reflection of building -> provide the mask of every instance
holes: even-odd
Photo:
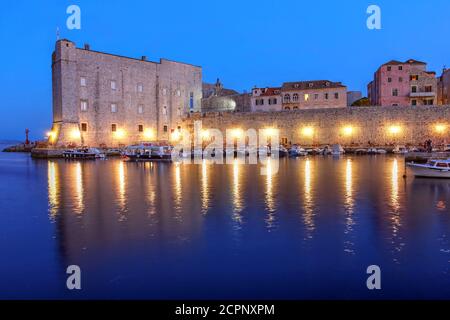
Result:
[[[282,105],[284,110],[309,109],[342,108],[347,106],[347,87],[340,82],[333,82],[326,80],[317,80],[313,81],[288,82],[284,83],[281,89],[282,97]]]
[[[235,111],[246,112],[250,111],[250,99],[251,95],[244,93],[239,93],[235,90],[224,88],[222,84],[218,78],[215,84],[204,83],[202,91],[203,93],[203,97],[201,105],[203,112],[212,112]]]
[[[393,60],[384,64],[375,72],[373,81],[368,84],[368,96],[372,105],[381,106],[398,106],[421,105],[433,105],[437,103],[437,81],[435,72],[426,71],[426,63],[411,59],[404,62]]]
[[[438,104],[443,105],[449,105],[450,103],[450,69],[444,69],[442,74],[440,78],[439,77],[438,90]]]
[[[84,48],[76,48],[74,43],[68,40],[58,40],[52,58],[53,94],[53,129],[52,142],[61,145],[72,143],[90,145],[113,145],[128,144],[144,140],[159,139],[169,139],[171,131],[177,128],[183,115],[200,110],[202,91],[202,68],[197,66],[162,59],[158,62],[147,61],[146,57],[135,59],[91,50],[87,44]]]
[[[251,107],[251,112],[260,111],[282,111],[281,92],[281,88],[266,87],[266,88],[252,88]]]

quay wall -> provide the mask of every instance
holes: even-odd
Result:
[[[268,112],[238,113],[227,112],[219,113],[199,113],[191,114],[183,120],[183,128],[192,132],[194,125],[194,121],[202,121],[202,129],[215,128],[223,131],[233,128],[247,130],[251,128],[255,129],[274,128],[279,129],[279,138],[290,144],[298,143],[304,146],[309,146],[339,143],[345,146],[366,146],[371,145],[386,146],[400,144],[420,145],[427,139],[431,139],[435,145],[446,143],[450,143],[450,105],[442,106],[374,107],[354,107],[327,109]]]

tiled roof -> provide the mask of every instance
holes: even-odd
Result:
[[[267,87],[269,88],[265,88],[265,91],[259,96],[270,96],[279,95],[280,93],[281,88],[277,87]],[[276,92],[277,91],[279,92]]]
[[[397,60],[392,60],[388,62],[383,64],[383,66],[388,65],[392,65],[409,64],[427,64],[424,62],[413,59],[409,59],[404,62],[401,62]]]
[[[314,80],[312,81],[287,82],[283,83],[282,90],[299,90],[316,89],[337,88],[343,88],[347,87],[340,82],[332,82],[328,80]]]

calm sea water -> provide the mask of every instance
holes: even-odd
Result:
[[[239,165],[179,165],[164,163],[129,163],[116,159],[81,162],[58,160],[32,160],[28,154],[0,154],[0,298],[99,298],[204,299],[251,298],[255,299],[450,298],[450,180],[402,178],[404,171],[403,158],[393,156],[346,156],[338,158],[320,156],[300,159],[281,159],[279,173],[266,176],[259,175],[259,166]],[[82,291],[68,291],[65,286],[67,265],[78,264],[82,271]],[[381,266],[382,291],[369,291],[366,287],[366,267],[373,264]]]

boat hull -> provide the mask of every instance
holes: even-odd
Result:
[[[450,170],[448,169],[431,168],[424,165],[414,164],[407,164],[407,165],[411,170],[416,177],[435,178],[441,178],[450,179]]]

